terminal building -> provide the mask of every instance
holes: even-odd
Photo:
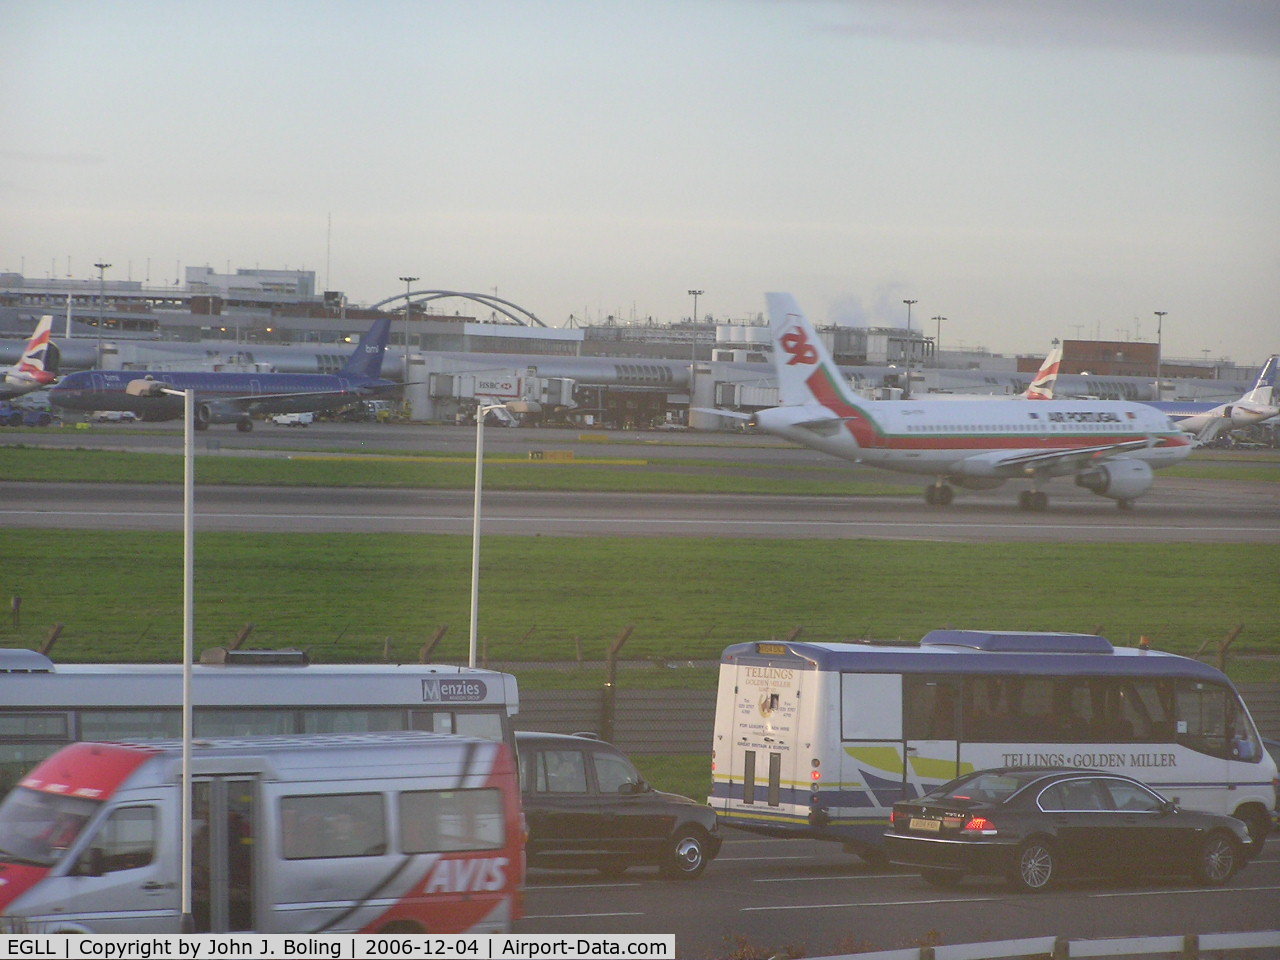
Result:
[[[186,267],[182,282],[163,284],[106,278],[36,277],[0,272],[0,363],[13,363],[40,315],[51,314],[64,369],[269,369],[285,372],[335,372],[373,320],[389,312],[396,316],[383,365],[383,376],[406,381],[404,413],[414,420],[452,420],[468,414],[478,400],[536,398],[550,411],[574,414],[579,422],[628,428],[680,422],[715,430],[722,419],[690,417],[690,406],[749,410],[776,404],[767,325],[760,316],[722,323],[705,318],[672,323],[605,321],[550,326],[525,307],[491,294],[442,289],[406,289],[372,305],[351,305],[341,292],[317,290],[314,271],[243,269],[221,274],[207,267]],[[856,388],[877,397],[939,393],[1014,395],[1025,390],[1043,356],[1003,356],[980,349],[939,351],[937,340],[917,328],[826,326],[819,331]],[[1066,340],[1058,394],[1120,399],[1233,400],[1250,387],[1259,367],[1161,359],[1154,343]]]

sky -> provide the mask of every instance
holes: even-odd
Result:
[[[683,319],[693,309],[721,320],[757,319],[767,290],[791,291],[816,322],[904,326],[908,315],[945,348],[982,346],[1003,353],[1043,353],[1053,337],[1156,340],[1158,310],[1165,357],[1229,358],[1251,365],[1280,346],[1280,4],[1270,0],[465,0],[455,2],[230,0],[0,0],[0,270],[96,278],[95,260],[113,263],[107,277],[171,284],[185,266],[316,270],[318,284],[368,304],[405,290],[398,276],[419,276],[415,288],[498,293],[550,323]]]

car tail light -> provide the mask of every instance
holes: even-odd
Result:
[[[978,816],[970,819],[963,827],[963,832],[967,834],[984,836],[995,835],[997,831],[995,824],[985,817]]]
[[[891,810],[890,815],[890,824],[892,825],[896,824],[899,816],[898,811],[894,810]]]

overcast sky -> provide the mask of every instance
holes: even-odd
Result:
[[[983,345],[1001,352],[1043,352],[1052,337],[1156,337],[1154,310],[1164,310],[1165,356],[1228,356],[1249,364],[1280,348],[1280,4],[1270,0],[464,0],[452,2],[0,0],[0,270],[91,277],[98,257],[114,264],[108,276],[171,284],[185,265],[315,269],[319,283],[369,304],[404,289],[397,276],[419,275],[417,287],[493,292],[558,325],[570,318],[675,321],[691,313],[690,288],[704,289],[698,312],[729,320],[757,316],[766,290],[791,290],[814,320],[903,325],[910,298],[913,322],[948,345]]]

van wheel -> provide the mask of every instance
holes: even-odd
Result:
[[[1056,878],[1057,862],[1054,852],[1047,842],[1037,839],[1031,839],[1020,845],[1015,855],[1013,864],[1008,874],[1008,880],[1014,888],[1023,892],[1040,892],[1048,888]]]
[[[1198,883],[1208,886],[1219,886],[1225,884],[1236,871],[1240,863],[1240,855],[1236,842],[1225,833],[1213,833],[1199,846],[1192,865],[1192,875]]]
[[[704,836],[691,828],[680,832],[668,846],[666,855],[660,866],[662,874],[670,878],[692,879],[700,875],[706,867],[707,862]]]

